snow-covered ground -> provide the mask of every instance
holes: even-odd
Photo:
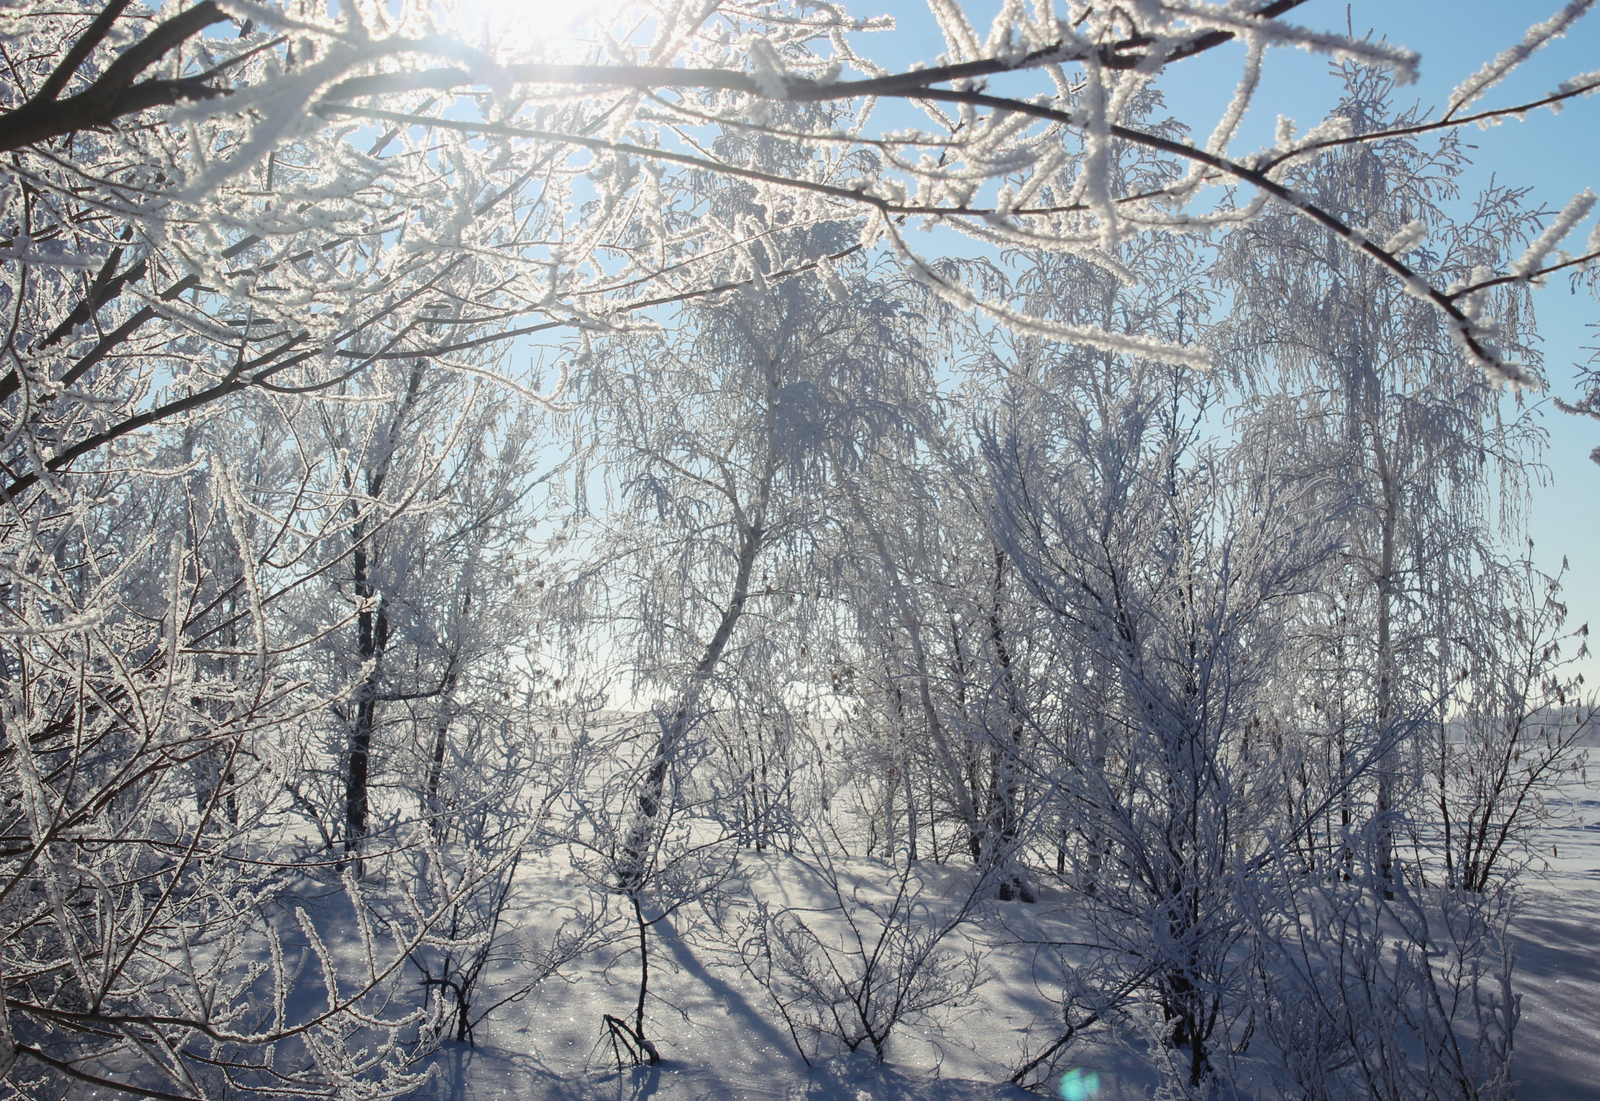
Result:
[[[1514,1066],[1519,1101],[1593,1101],[1600,1098],[1600,777],[1566,787],[1559,805],[1563,820],[1542,832],[1547,868],[1528,879],[1525,904],[1513,927],[1516,938],[1518,987],[1522,998]]]
[[[879,1065],[867,1053],[805,1062],[764,992],[739,966],[729,938],[697,927],[692,940],[670,920],[659,923],[653,947],[649,1027],[664,1059],[658,1067],[619,1071],[602,1031],[602,1013],[629,1016],[636,991],[636,956],[608,953],[569,968],[568,981],[549,980],[525,1000],[503,1007],[477,1030],[476,1046],[448,1043],[435,1057],[436,1077],[419,1098],[442,1101],[937,1101],[1014,1101],[1037,1096],[1003,1083],[1027,1047],[1036,1050],[1050,1038],[1049,962],[1024,949],[989,942],[984,964],[990,977],[973,1004],[901,1027],[888,1046],[889,1063]],[[1520,1101],[1583,1101],[1600,1098],[1600,790],[1599,778],[1564,789],[1560,820],[1541,834],[1547,866],[1528,876],[1522,909],[1514,925],[1522,1012],[1514,1067]],[[794,905],[826,906],[828,892],[777,857],[742,860],[740,876],[726,885],[725,929],[734,929],[746,899],[756,895]],[[1079,1063],[1096,1077],[1095,1101],[1132,1101],[1151,1097],[1158,1083],[1132,1043],[1080,1052]],[[546,928],[560,911],[561,900],[582,894],[577,878],[552,864],[528,872],[537,886],[517,921]],[[1005,918],[1014,931],[1042,933],[1059,918],[1046,899],[1039,907],[1011,904]],[[888,890],[872,884],[872,867],[856,864],[847,885],[859,901],[880,909],[892,900]],[[933,912],[962,895],[958,873],[941,871],[922,886]],[[958,933],[950,943],[958,951],[975,946]]]
[[[602,1013],[631,1016],[638,972],[636,955],[607,953],[571,970],[571,982],[549,981],[525,1001],[502,1009],[478,1032],[476,1047],[450,1043],[435,1057],[439,1076],[425,1096],[458,1101],[564,1101],[568,1098],[677,1101],[857,1101],[913,1098],[919,1101],[989,1101],[1037,1096],[994,1081],[1009,1074],[1029,1022],[1049,1015],[1049,1003],[1024,978],[1019,959],[996,953],[986,963],[994,973],[976,1005],[945,1012],[937,1027],[926,1021],[903,1027],[890,1042],[890,1063],[880,1065],[869,1054],[805,1062],[762,989],[743,972],[729,938],[697,930],[693,943],[668,918],[654,927],[649,1030],[663,1057],[660,1066],[619,1072],[602,1024]],[[745,859],[741,877],[726,884],[730,929],[754,893],[793,904],[827,906],[826,892],[794,873],[783,858]],[[855,863],[857,900],[878,908],[891,900],[891,892],[868,883],[872,865]],[[955,873],[925,885],[933,907],[961,893]],[[561,897],[578,886],[571,876],[551,870],[547,874],[561,883],[543,897]],[[950,941],[953,952],[972,947],[959,933]],[[537,922],[538,903],[522,919]]]

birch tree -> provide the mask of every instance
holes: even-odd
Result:
[[[662,831],[686,782],[690,746],[712,711],[750,692],[736,674],[741,650],[756,658],[776,638],[789,647],[803,646],[805,624],[814,614],[822,573],[812,557],[818,532],[830,522],[840,465],[853,462],[857,441],[896,431],[906,418],[902,377],[919,369],[914,328],[889,288],[866,287],[833,299],[816,280],[790,280],[728,297],[713,307],[693,309],[673,328],[622,335],[594,347],[580,392],[595,418],[596,439],[619,497],[602,540],[579,577],[599,623],[620,622],[613,645],[625,646],[635,690],[665,693],[631,779],[611,858],[611,881],[640,917],[662,867]],[[787,230],[780,211],[764,243],[762,263],[778,268],[813,259],[832,246],[818,229]],[[741,195],[727,200],[726,221],[763,216]],[[783,688],[756,681],[753,690],[782,707]],[[752,156],[784,156],[757,146]]]
[[[1259,430],[1273,452],[1296,455],[1297,477],[1319,480],[1353,503],[1343,514],[1349,546],[1345,561],[1358,578],[1345,628],[1358,632],[1342,660],[1368,669],[1357,700],[1325,700],[1335,712],[1355,705],[1377,738],[1396,746],[1434,694],[1426,627],[1413,616],[1428,592],[1446,602],[1468,580],[1430,577],[1457,559],[1432,541],[1446,531],[1485,550],[1495,542],[1494,495],[1508,520],[1518,512],[1524,466],[1537,437],[1526,416],[1485,380],[1462,370],[1460,351],[1433,309],[1389,284],[1384,274],[1335,238],[1273,213],[1230,240],[1220,275],[1245,296],[1225,337],[1244,366],[1271,391]],[[1521,206],[1519,193],[1498,188],[1478,197],[1471,219],[1453,223],[1443,212],[1466,158],[1453,136],[1431,144],[1397,136],[1331,153],[1289,175],[1296,185],[1392,241],[1406,246],[1414,264],[1440,282],[1462,282],[1507,263],[1515,236],[1534,237],[1535,216]],[[1413,123],[1412,115],[1388,120],[1389,79],[1371,70],[1349,69],[1342,111],[1354,133],[1376,132]],[[1498,340],[1508,352],[1526,340],[1531,325],[1525,283],[1497,285]],[[1386,837],[1399,828],[1404,786],[1400,758],[1392,754],[1377,777],[1372,813]],[[1393,859],[1392,840],[1379,847],[1382,875],[1390,877]]]

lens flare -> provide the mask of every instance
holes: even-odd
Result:
[[[590,17],[598,14],[609,0],[453,0],[455,7],[455,29],[473,45],[514,51],[518,46],[537,42],[547,44],[572,36]]]
[[[1073,1068],[1063,1074],[1059,1086],[1059,1095],[1062,1101],[1088,1101],[1099,1092],[1099,1077],[1096,1072]]]

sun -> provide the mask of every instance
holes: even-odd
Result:
[[[465,41],[497,51],[527,45],[548,45],[578,34],[582,28],[604,5],[596,0],[459,0],[454,6],[459,23],[455,30]]]

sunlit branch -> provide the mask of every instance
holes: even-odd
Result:
[[[1261,163],[1262,170],[1268,170],[1285,161],[1328,149],[1372,143],[1390,138],[1412,136],[1455,129],[1475,123],[1493,122],[1522,116],[1543,107],[1547,107],[1600,91],[1600,78],[1535,100],[1508,107],[1490,109],[1457,118],[1379,129],[1337,138],[1323,139],[1297,146],[1291,151],[1264,159]]]

